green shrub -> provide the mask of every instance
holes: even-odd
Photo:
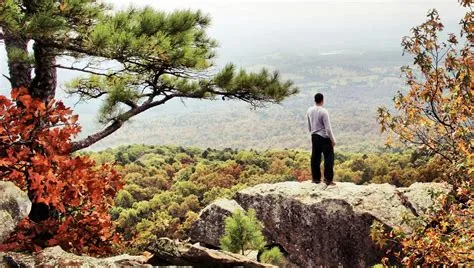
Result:
[[[243,256],[247,250],[258,250],[264,247],[266,243],[262,233],[263,224],[256,218],[255,210],[251,209],[247,212],[241,210],[237,210],[230,216],[225,219],[225,235],[220,239],[221,246],[224,250],[236,253],[240,252]]]
[[[260,261],[264,263],[268,263],[270,264],[277,265],[281,264],[281,263],[283,259],[283,255],[279,248],[278,247],[274,247],[269,250],[264,251],[260,257]]]

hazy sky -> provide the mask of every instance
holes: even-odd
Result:
[[[126,8],[132,4],[140,6],[150,5],[158,9],[170,11],[183,8],[200,9],[209,14],[213,20],[209,33],[218,40],[221,46],[221,54],[227,58],[229,54],[235,57],[251,53],[260,53],[280,51],[295,51],[343,49],[399,49],[402,36],[409,34],[409,29],[423,21],[427,11],[431,8],[437,8],[447,25],[455,25],[463,15],[463,10],[455,0],[426,1],[422,0],[322,0],[293,1],[251,0],[219,0],[212,1],[186,0],[164,1],[142,0],[109,0],[118,8]]]
[[[437,8],[449,30],[458,30],[457,24],[465,11],[459,5],[456,0],[429,1],[417,0],[389,0],[385,1],[373,0],[309,0],[305,1],[237,0],[217,0],[213,1],[189,0],[158,1],[154,0],[105,0],[114,4],[117,9],[125,8],[131,5],[138,6],[150,5],[160,10],[171,11],[177,9],[200,9],[212,17],[212,23],[208,34],[219,41],[220,47],[218,51],[221,61],[232,61],[238,64],[245,61],[246,57],[284,52],[290,54],[294,53],[315,54],[337,50],[352,50],[359,51],[382,50],[393,50],[401,52],[400,43],[402,36],[409,34],[410,28],[424,21],[428,9]],[[7,73],[6,58],[4,47],[0,44],[0,73]],[[3,88],[7,80],[0,76],[0,84]]]

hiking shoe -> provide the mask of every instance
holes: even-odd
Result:
[[[332,182],[326,182],[328,181],[325,182],[327,186],[332,186],[337,185],[335,183],[331,181]]]
[[[318,184],[321,183],[321,180],[312,180],[312,183]]]

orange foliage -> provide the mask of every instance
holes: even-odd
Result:
[[[472,240],[474,236],[474,203],[473,199],[474,195],[468,184],[465,188],[460,187],[454,195],[450,196],[443,196],[441,202],[443,209],[431,217],[429,225],[419,230],[414,235],[406,237],[401,241],[403,248],[403,252],[401,256],[405,256],[402,261],[407,267],[413,267],[420,265],[440,266],[445,265],[452,267],[465,265],[469,266],[474,263],[474,256],[473,251],[474,243]]]
[[[311,175],[310,170],[306,169],[296,169],[292,171],[292,175],[295,177],[298,182],[302,182],[304,181],[311,180]]]
[[[371,234],[373,240],[380,246],[386,249],[389,255],[393,254],[397,261],[407,267],[442,267],[443,265],[449,267],[471,267],[474,262],[473,248],[474,226],[474,195],[470,184],[466,183],[452,194],[439,196],[441,208],[431,211],[429,216],[417,221],[408,222],[414,231],[411,233],[405,233],[402,229],[398,227],[389,232],[386,232],[383,225],[376,224],[372,227]],[[388,267],[391,265],[388,256],[381,261]]]
[[[224,175],[230,175],[234,180],[238,180],[242,171],[242,166],[237,164],[233,165],[231,165],[223,167],[220,172]]]
[[[46,104],[42,100],[32,98],[25,88],[12,90],[11,100],[0,95],[0,178],[13,182],[27,192],[33,203],[46,205],[50,208],[45,220],[35,222],[28,218],[22,221],[13,235],[0,246],[0,250],[26,250],[37,251],[44,247],[59,245],[64,249],[77,253],[85,253],[95,255],[104,255],[112,252],[119,238],[114,229],[108,210],[113,204],[113,198],[122,185],[121,175],[110,166],[96,167],[95,162],[85,156],[74,156],[70,154],[71,139],[81,131],[77,123],[78,115],[72,115],[72,110],[53,100]]]

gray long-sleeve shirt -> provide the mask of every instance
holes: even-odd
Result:
[[[316,134],[326,138],[330,138],[332,142],[336,142],[332,130],[329,118],[329,114],[327,110],[320,106],[315,105],[309,108],[307,112],[307,116],[309,131],[312,134]]]

